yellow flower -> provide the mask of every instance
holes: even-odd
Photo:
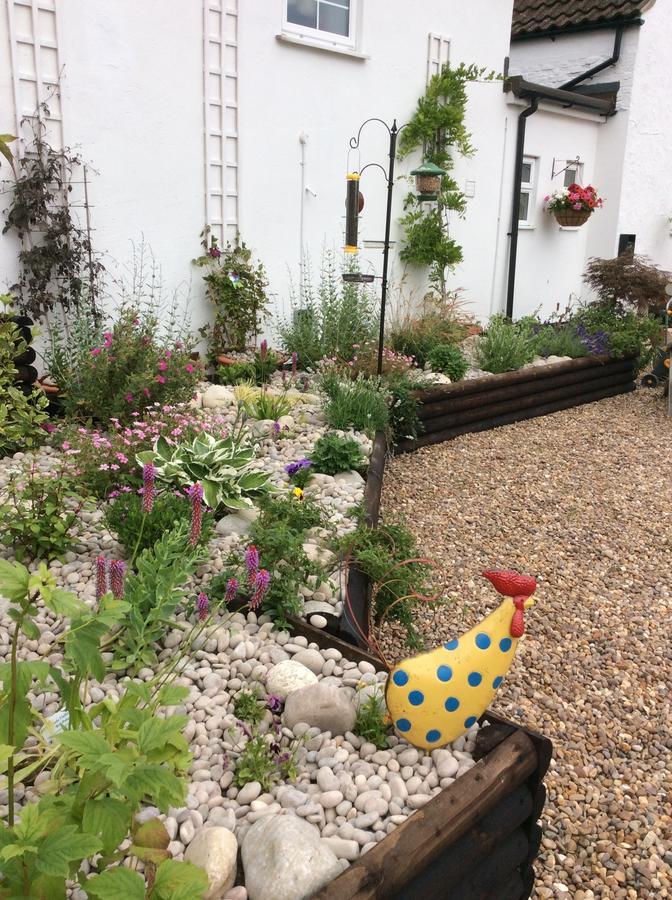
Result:
[[[297,487],[295,487],[292,492],[294,497],[299,501],[302,501],[304,497],[304,492],[301,488]]]

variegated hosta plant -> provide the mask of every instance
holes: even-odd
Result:
[[[180,487],[198,482],[202,485],[205,503],[214,509],[223,506],[233,509],[248,509],[254,506],[253,500],[272,490],[267,474],[252,470],[251,465],[254,455],[254,448],[231,435],[225,438],[217,438],[203,431],[191,442],[171,446],[165,438],[159,436],[152,451],[141,452],[135,456],[141,467],[150,462],[155,465],[157,478]]]

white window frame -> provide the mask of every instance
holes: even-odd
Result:
[[[432,32],[428,33],[427,65],[426,82],[428,83],[434,75],[438,74],[444,66],[450,62],[450,49],[451,43],[450,38],[442,34]]]
[[[298,25],[289,21],[287,14],[288,0],[282,0],[283,11],[282,34],[296,38],[307,45],[335,49],[355,51],[359,50],[359,42],[361,4],[362,0],[349,0],[349,34],[345,36],[314,28]],[[318,0],[326,5],[341,5],[328,0]]]
[[[539,158],[533,156],[525,155],[523,158],[523,164],[529,164],[531,167],[530,178],[529,182],[523,182],[521,176],[520,195],[527,194],[529,198],[526,219],[519,218],[518,227],[522,229],[527,228],[533,228],[535,225],[535,215],[537,184],[537,180],[539,165]]]
[[[583,162],[578,163],[574,160],[567,160],[565,170],[563,174],[563,187],[568,187],[567,180],[568,182],[568,172],[573,171],[575,175],[569,183],[581,183],[583,171]]]

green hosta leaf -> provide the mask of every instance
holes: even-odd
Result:
[[[96,900],[145,900],[145,882],[141,875],[124,867],[120,866],[108,870],[87,880],[85,886],[87,894]]]
[[[268,476],[264,473],[251,472],[246,474],[241,475],[238,481],[239,487],[243,490],[258,490],[264,487],[268,484]]]
[[[142,466],[147,463],[155,461],[156,455],[154,451],[148,450],[150,451],[143,451],[136,454],[136,461]]]
[[[144,722],[138,730],[138,746],[143,753],[147,754],[156,749],[163,747],[177,736],[181,736],[181,731],[186,725],[188,720],[186,716],[172,716],[168,719],[152,718]]]
[[[199,900],[208,888],[208,880],[204,871],[191,863],[172,860],[167,860],[158,867],[152,896],[152,900]]]
[[[209,506],[214,509],[220,504],[220,492],[219,485],[212,481],[208,480],[203,480],[202,484],[205,503]]]
[[[227,507],[233,509],[249,509],[253,507],[252,501],[248,498],[224,497],[221,502]]]
[[[88,833],[100,838],[104,854],[109,855],[113,853],[127,836],[130,818],[131,818],[129,809],[123,802],[107,797],[101,797],[88,800],[85,805],[82,822],[83,828]]]
[[[0,559],[0,594],[12,603],[19,603],[25,598],[28,591],[29,577],[29,573],[27,569],[19,563],[12,564],[8,560]]]

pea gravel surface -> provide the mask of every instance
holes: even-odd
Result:
[[[390,460],[384,477],[383,514],[393,520],[401,518],[413,529],[424,552],[437,562],[436,577],[445,590],[445,603],[438,608],[421,607],[416,618],[430,645],[471,628],[500,601],[479,573],[490,567],[514,568],[538,577],[536,605],[525,614],[526,630],[511,671],[492,704],[498,712],[553,739],[555,756],[546,779],[548,798],[542,819],[544,833],[534,897],[541,898],[672,898],[672,735],[670,689],[672,678],[672,629],[670,564],[672,559],[672,477],[670,467],[672,423],[659,392],[639,391],[484,433],[470,435]],[[382,646],[392,659],[405,654],[398,632],[388,627],[382,636]]]

